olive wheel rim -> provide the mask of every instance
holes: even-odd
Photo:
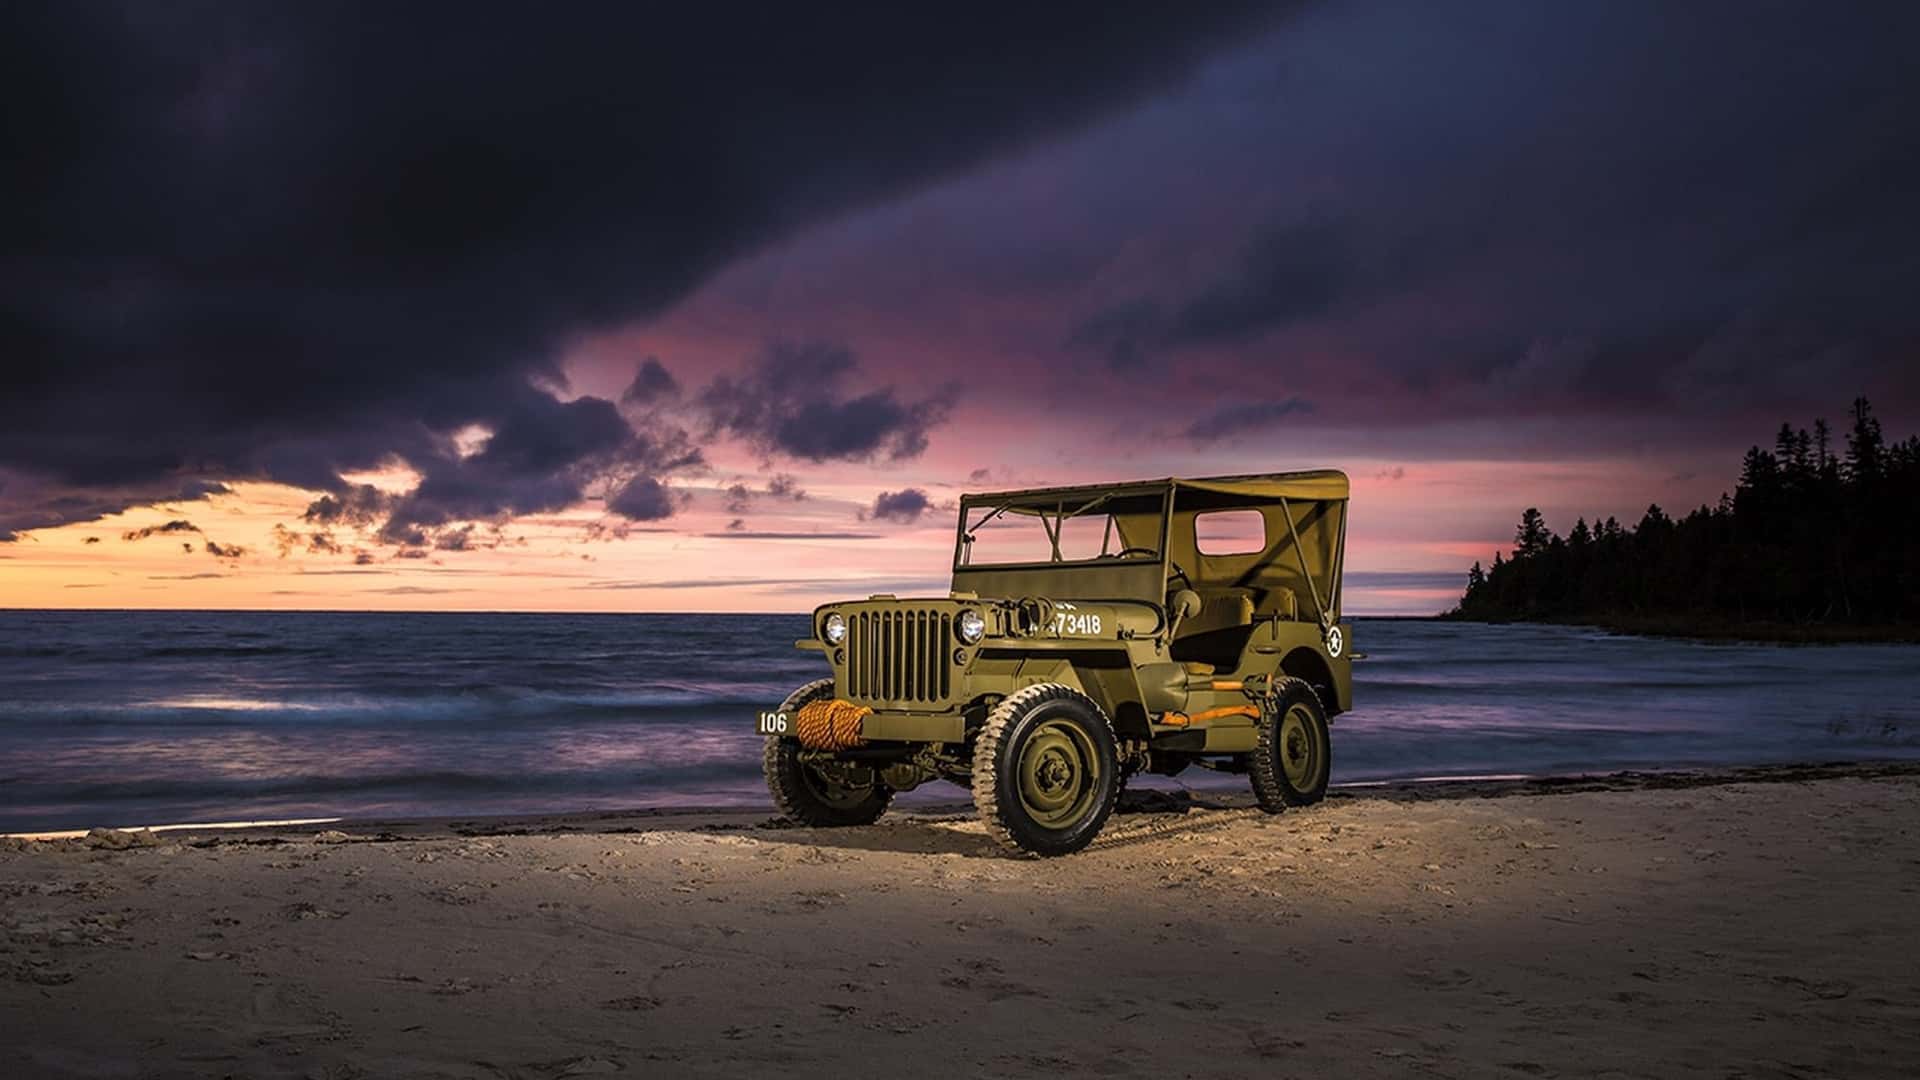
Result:
[[[1101,774],[1097,750],[1091,735],[1081,725],[1064,718],[1041,721],[1022,744],[1016,766],[1017,789],[1023,809],[1036,825],[1052,831],[1064,831],[1087,819],[1099,809]]]
[[[1305,791],[1314,785],[1318,778],[1322,749],[1317,738],[1312,714],[1304,704],[1295,703],[1284,712],[1279,723],[1276,751],[1282,771],[1288,783],[1297,791]]]

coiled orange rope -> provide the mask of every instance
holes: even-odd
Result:
[[[859,745],[864,741],[861,734],[863,718],[872,712],[871,708],[857,705],[841,699],[812,701],[801,707],[795,718],[795,733],[802,746],[811,749],[835,751],[847,749]]]

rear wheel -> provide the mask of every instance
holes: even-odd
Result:
[[[1311,685],[1300,679],[1287,678],[1276,682],[1276,694],[1270,706],[1263,710],[1258,742],[1248,766],[1258,805],[1269,813],[1279,813],[1288,807],[1314,804],[1324,798],[1330,774],[1331,752],[1328,726],[1323,706]]]
[[[989,714],[975,744],[971,782],[976,808],[991,834],[1008,847],[1045,856],[1065,855],[1083,849],[1097,835],[1111,813],[1120,788],[1116,743],[1109,721],[1095,702],[1068,686],[1050,683],[1027,687],[1005,698]]]
[[[885,812],[894,794],[870,767],[808,760],[807,753],[793,736],[766,736],[763,754],[763,771],[771,797],[782,816],[798,824],[816,827],[839,827],[871,824]],[[779,710],[792,715],[807,703],[832,697],[833,679],[821,679],[801,687],[788,697]]]

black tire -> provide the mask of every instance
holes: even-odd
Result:
[[[1289,807],[1310,805],[1324,799],[1329,780],[1332,756],[1329,730],[1324,708],[1312,686],[1301,679],[1287,678],[1276,681],[1276,694],[1271,708],[1262,716],[1257,746],[1248,765],[1258,806],[1269,813],[1279,813]]]
[[[991,835],[1009,848],[1044,856],[1066,855],[1083,849],[1096,837],[1113,810],[1121,785],[1116,740],[1107,717],[1095,702],[1068,686],[1051,683],[1026,687],[1002,700],[989,714],[974,745],[971,783],[976,809]],[[1029,778],[1024,792],[1022,776]]]
[[[801,758],[802,748],[793,736],[766,736],[763,751],[763,771],[771,798],[782,816],[797,824],[814,827],[845,827],[871,824],[886,812],[894,793],[876,777],[869,787],[848,787],[831,780]],[[780,707],[790,715],[807,703],[832,696],[833,680],[829,678],[809,683],[794,691]]]

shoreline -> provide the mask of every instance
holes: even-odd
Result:
[[[1753,622],[1681,615],[1576,616],[1534,619],[1477,619],[1444,613],[1427,617],[1436,622],[1485,626],[1549,626],[1591,628],[1622,635],[1726,644],[1807,645],[1901,645],[1920,644],[1920,626],[1875,626],[1809,623]]]
[[[98,834],[142,836],[182,843],[273,843],[325,833],[358,831],[373,841],[445,836],[492,836],[611,833],[678,829],[785,830],[771,806],[691,805],[534,813],[356,817],[348,815],[277,820],[106,826],[0,833],[0,850],[32,850],[37,846],[76,848]],[[1541,775],[1438,777],[1348,782],[1329,786],[1328,805],[1356,799],[1410,802],[1458,799],[1503,799],[1588,793],[1707,788],[1739,784],[1799,783],[1837,779],[1920,778],[1920,760],[1889,759]],[[1115,816],[1249,809],[1252,796],[1238,789],[1203,790],[1135,788],[1123,792]],[[971,820],[973,804],[957,791],[952,801],[892,808],[886,819]]]

